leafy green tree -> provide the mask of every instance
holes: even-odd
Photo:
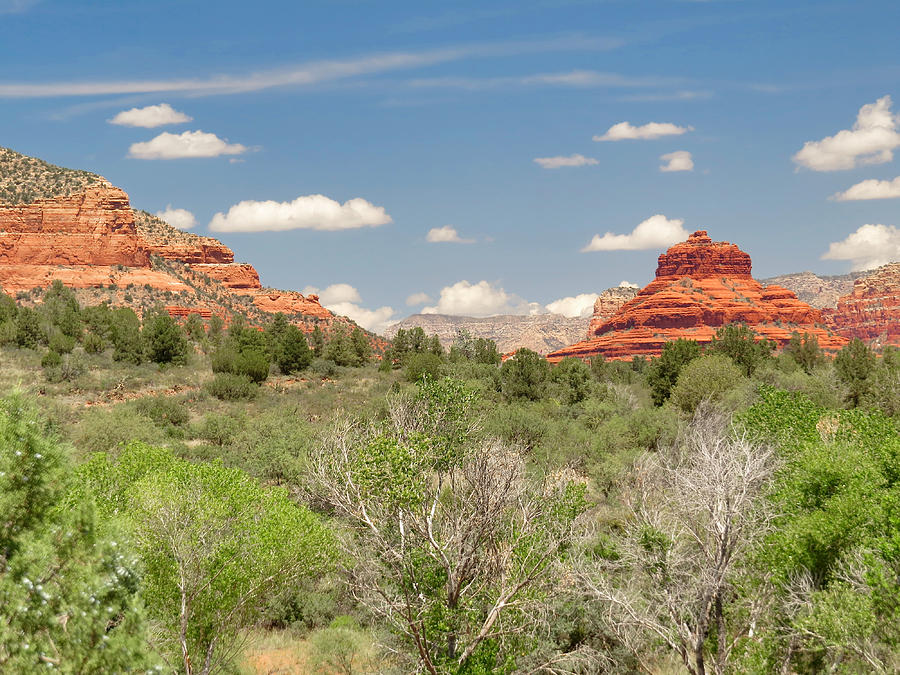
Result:
[[[502,362],[502,358],[498,350],[496,342],[486,338],[476,338],[474,341],[474,361],[481,364],[498,365]]]
[[[13,322],[15,321],[17,314],[17,306],[15,300],[0,289],[0,323]]]
[[[823,352],[819,346],[818,340],[816,336],[805,333],[801,336],[798,332],[794,332],[791,336],[790,342],[785,347],[784,352],[804,370],[807,374],[811,374],[816,367],[824,362],[825,357]]]
[[[323,351],[323,358],[332,362],[339,366],[357,366],[358,358],[351,339],[344,330],[339,328],[330,337]]]
[[[559,386],[567,403],[574,404],[581,402],[590,394],[592,380],[590,367],[580,359],[568,357],[561,360],[551,371],[551,380]]]
[[[140,364],[144,358],[144,353],[140,331],[140,321],[134,311],[130,308],[125,307],[111,310],[109,329],[110,339],[114,347],[113,358],[117,361],[125,361],[135,364]]]
[[[696,341],[681,338],[665,343],[660,357],[652,361],[647,371],[647,382],[651,390],[651,395],[655,405],[660,406],[668,399],[682,369],[686,364],[700,356],[701,352],[700,346]]]
[[[227,468],[220,463],[195,464],[174,457],[169,450],[132,443],[114,460],[98,454],[79,470],[81,478],[95,496],[104,518],[118,517],[134,536],[144,568],[143,593],[149,614],[157,626],[158,649],[182,672],[205,674],[222,671],[241,650],[243,630],[257,621],[259,608],[269,598],[301,580],[321,573],[332,564],[336,548],[332,535],[312,512],[296,504],[282,488],[264,488],[240,470]]]
[[[671,393],[671,402],[686,412],[693,414],[704,401],[720,403],[726,394],[746,380],[740,368],[728,357],[718,354],[709,354],[693,360],[682,369],[676,384]]]
[[[16,320],[16,343],[19,347],[24,348],[35,349],[40,344],[46,342],[47,336],[41,328],[38,313],[32,308],[23,306],[18,308]]]
[[[187,340],[183,331],[176,321],[163,309],[155,312],[145,319],[142,334],[146,356],[150,361],[163,365],[168,363],[182,365],[186,362],[189,348]]]
[[[319,326],[316,324],[310,336],[310,346],[316,357],[322,357],[325,345],[325,341],[324,334]]]
[[[719,354],[729,357],[743,372],[748,377],[752,376],[755,371],[759,366],[770,358],[775,346],[774,342],[763,339],[758,341],[757,334],[744,324],[737,324],[733,323],[720,327],[717,331],[706,351],[713,354]]]
[[[521,398],[532,400],[539,400],[545,395],[547,382],[550,375],[550,365],[542,356],[531,350],[524,348],[519,348],[513,357],[507,360],[501,367],[500,372],[502,391],[505,397],[512,399]]]
[[[352,331],[350,338],[354,352],[356,356],[356,365],[361,366],[369,362],[372,357],[372,349],[370,341],[363,331],[357,326]]]
[[[227,374],[247,378],[258,384],[268,379],[270,367],[270,351],[265,334],[246,323],[242,316],[236,315],[235,320],[229,328],[224,344],[211,354],[211,363],[212,371],[217,374]],[[239,385],[236,379],[220,378],[217,385],[227,389],[229,385]]]
[[[853,338],[836,356],[834,362],[835,370],[840,380],[848,389],[847,399],[852,407],[857,407],[869,388],[869,378],[876,368],[876,357],[871,348],[858,338]]]
[[[395,355],[398,360],[402,359],[410,348],[408,333],[405,329],[400,328],[397,331],[393,339],[392,344]]]
[[[420,381],[424,378],[437,379],[441,376],[442,366],[442,359],[437,355],[430,353],[410,353],[405,360],[404,373],[407,381],[415,383]]]
[[[197,313],[190,313],[184,323],[184,331],[189,338],[194,341],[197,342],[206,337],[206,327],[202,317]]]
[[[137,596],[139,581],[135,560],[124,540],[112,531],[104,536],[95,525],[92,503],[71,488],[71,467],[67,455],[28,402],[16,395],[0,399],[0,594],[0,671],[7,673],[77,673],[144,672],[153,664],[146,651],[147,629]]]
[[[65,335],[76,340],[80,338],[82,330],[82,324],[80,316],[80,306],[73,291],[58,280],[54,280],[50,287],[44,293],[41,310],[50,324],[58,329]]]
[[[294,325],[288,325],[281,336],[275,357],[275,362],[281,372],[287,374],[301,371],[310,365],[314,353],[309,349],[305,334]]]
[[[471,392],[461,385],[448,381],[426,382],[416,401],[393,400],[389,427],[370,427],[350,421],[337,428],[321,447],[315,448],[310,461],[321,497],[358,530],[358,546],[348,540],[347,559],[355,563],[349,578],[354,595],[377,616],[384,617],[404,639],[404,650],[417,665],[405,664],[405,672],[452,673],[510,672],[517,660],[533,652],[534,643],[522,638],[535,629],[535,620],[545,609],[555,563],[563,557],[573,534],[573,523],[585,506],[583,488],[558,475],[538,483],[528,476],[523,456],[498,441],[484,440],[478,433]]]

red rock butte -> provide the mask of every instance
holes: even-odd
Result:
[[[0,287],[9,294],[48,286],[56,279],[75,289],[138,286],[180,294],[186,305],[168,305],[169,314],[180,318],[195,312],[206,318],[214,314],[227,315],[223,308],[206,306],[193,286],[152,262],[152,255],[186,265],[190,270],[216,282],[233,295],[248,296],[259,311],[267,313],[282,312],[307,331],[320,324],[327,332],[334,323],[353,327],[348,319],[336,316],[321,305],[317,296],[264,288],[253,265],[235,262],[234,251],[215,239],[176,230],[153,216],[132,210],[127,194],[98,176],[96,181],[76,194],[18,204],[0,203]]]
[[[887,345],[900,346],[900,263],[896,262],[878,268],[868,275],[855,280],[852,292],[838,299],[836,308],[823,310],[823,315],[827,325],[840,335],[849,338],[858,338],[871,343],[878,348]]]
[[[780,286],[763,286],[751,277],[752,265],[750,256],[736,245],[726,242],[713,242],[706,231],[700,230],[659,256],[655,279],[605,321],[592,323],[592,334],[586,340],[549,354],[547,359],[554,363],[566,357],[589,358],[598,355],[611,359],[629,360],[637,356],[658,356],[666,342],[680,338],[695,340],[702,344],[709,343],[719,327],[732,323],[745,323],[763,338],[774,340],[778,346],[784,346],[795,332],[815,335],[823,349],[833,351],[840,349],[847,340],[824,327],[820,311],[798,300],[794,293]]]

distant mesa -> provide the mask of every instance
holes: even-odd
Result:
[[[631,359],[636,356],[658,356],[667,341],[683,338],[709,343],[718,328],[729,323],[744,323],[761,336],[784,346],[794,332],[815,334],[824,350],[839,350],[847,340],[824,325],[821,312],[798,300],[792,291],[777,285],[764,286],[751,277],[752,265],[750,256],[736,245],[726,242],[714,242],[703,229],[659,256],[655,280],[642,289],[608,318],[599,316],[592,320],[588,339],[550,353],[547,358],[554,363],[568,356],[584,358],[600,355],[612,359]]]

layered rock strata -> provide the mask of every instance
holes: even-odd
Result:
[[[838,300],[836,309],[824,309],[823,314],[827,325],[840,335],[849,338],[858,338],[871,343],[877,347],[887,345],[900,346],[900,261],[880,267],[867,276],[856,279],[851,292]]]
[[[554,362],[568,356],[588,358],[599,354],[611,359],[630,359],[637,355],[655,356],[660,354],[665,343],[678,338],[687,338],[703,343],[709,343],[719,327],[730,323],[744,323],[761,336],[782,346],[788,342],[793,332],[813,334],[825,350],[839,350],[847,340],[825,328],[819,311],[798,300],[792,292],[780,286],[763,286],[751,277],[752,265],[750,255],[729,242],[713,242],[705,231],[699,231],[659,256],[655,279],[607,320],[594,328],[589,339],[549,354],[548,359]]]
[[[596,334],[596,330],[619,311],[624,304],[634,298],[638,292],[638,287],[622,285],[608,289],[599,295],[594,304],[593,308],[593,312],[588,329],[588,338]]]

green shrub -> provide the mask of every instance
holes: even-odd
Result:
[[[653,401],[658,406],[663,404],[669,397],[683,367],[700,356],[701,352],[700,346],[696,341],[680,338],[665,343],[660,357],[652,361],[647,370],[647,383],[650,387]]]
[[[549,431],[549,425],[547,420],[540,409],[525,403],[514,404],[497,406],[485,420],[485,428],[488,433],[528,450],[532,450],[542,441]]]
[[[554,384],[557,393],[567,404],[575,404],[584,400],[590,393],[592,380],[590,367],[580,359],[568,357],[561,360],[551,371],[551,379]]]
[[[190,420],[190,413],[184,403],[170,396],[162,395],[143,397],[136,402],[135,406],[138,411],[160,425],[170,425],[178,427],[185,425]]]
[[[58,353],[59,354],[70,354],[76,345],[75,339],[63,333],[58,330],[54,330],[50,337],[48,344],[50,350]]]
[[[41,367],[46,370],[57,368],[62,364],[62,356],[57,351],[50,350],[41,358]]]
[[[61,379],[68,382],[72,382],[76,380],[87,372],[87,366],[82,356],[78,354],[67,354],[62,357],[62,362],[60,366],[60,375]]]
[[[258,384],[268,378],[270,367],[269,358],[263,350],[255,348],[248,348],[243,351],[238,351],[231,346],[226,346],[211,354],[211,364],[213,373],[239,375],[247,378]]]
[[[258,385],[245,375],[241,375],[225,372],[220,372],[215,375],[215,377],[204,386],[205,390],[211,395],[219,399],[228,401],[245,400],[249,400],[255,398],[258,394]]]
[[[205,415],[197,433],[198,437],[213,445],[220,447],[230,444],[246,423],[246,418],[222,414],[209,413]]]
[[[102,338],[94,332],[90,332],[85,334],[82,342],[85,352],[89,354],[98,354],[103,352],[106,347]]]
[[[142,339],[144,343],[146,356],[150,361],[163,365],[172,363],[182,365],[187,361],[188,344],[184,333],[176,321],[165,312],[161,311],[151,316],[145,321],[142,331]]]
[[[434,380],[441,378],[443,362],[440,356],[427,352],[421,353],[409,353],[404,360],[404,375],[407,381],[415,383],[420,381],[425,377]]]
[[[728,356],[713,354],[692,361],[683,368],[671,395],[672,402],[686,412],[693,413],[704,400],[720,404],[726,393],[742,383],[745,379],[740,368]]]
[[[318,672],[338,673],[342,675],[351,675],[358,672],[367,672],[375,666],[375,651],[372,639],[365,634],[354,619],[348,616],[341,616],[334,619],[328,628],[318,630],[311,634],[309,640],[312,646],[312,663]]]
[[[544,358],[532,350],[521,348],[501,366],[500,373],[502,392],[507,399],[514,399],[519,398],[531,400],[538,400],[545,395],[547,382],[550,375],[550,365]]]
[[[310,364],[309,369],[312,374],[324,378],[334,378],[342,371],[333,361],[322,358],[314,358]]]
[[[288,374],[298,372],[308,367],[313,359],[313,352],[309,348],[306,337],[295,325],[288,325],[284,329],[275,347],[274,360],[280,371],[284,374]]]
[[[165,442],[165,433],[151,419],[143,415],[132,406],[119,404],[106,409],[98,408],[92,409],[84,416],[75,433],[75,447],[83,453],[102,452],[115,452],[128,443],[135,440],[158,444]]]

